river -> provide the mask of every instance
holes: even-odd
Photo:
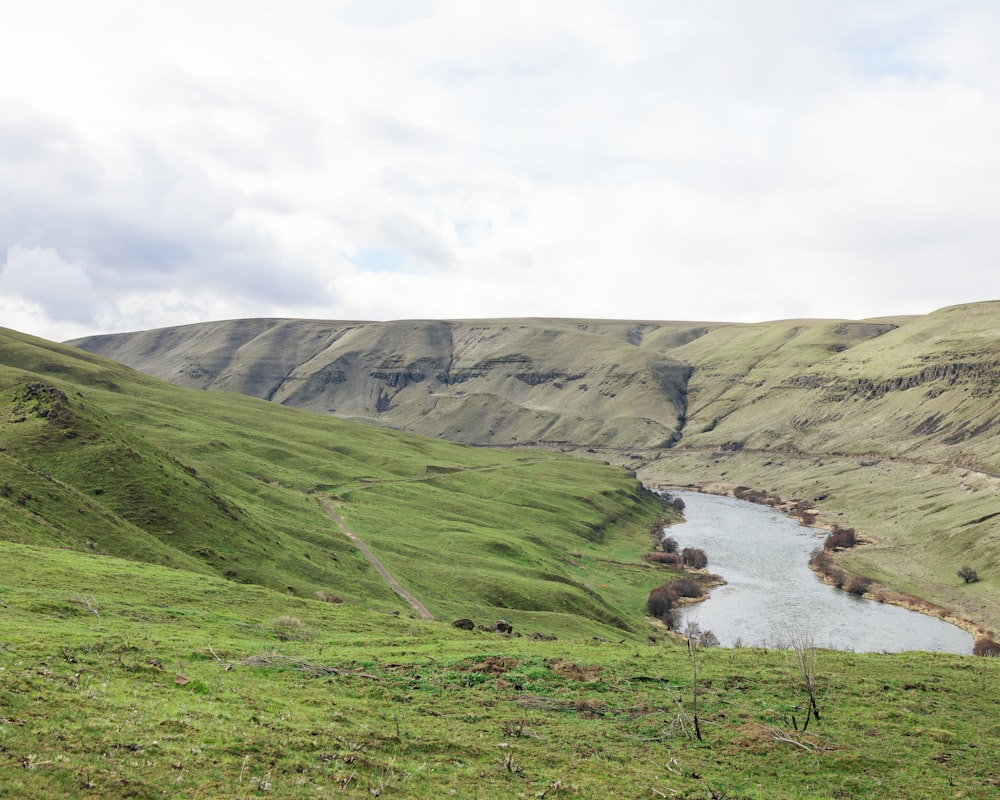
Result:
[[[815,646],[862,652],[893,652],[916,650],[971,654],[973,639],[969,633],[941,620],[887,604],[859,598],[823,583],[808,567],[809,554],[822,543],[824,532],[801,526],[798,521],[771,508],[725,497],[689,492],[670,493],[684,500],[686,521],[667,530],[680,546],[703,548],[709,559],[708,571],[722,575],[728,585],[713,589],[708,600],[684,608],[682,627],[691,621],[712,632],[726,648],[735,644],[783,646],[793,637],[810,636]]]

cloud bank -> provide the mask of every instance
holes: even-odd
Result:
[[[177,1],[160,7],[98,0],[87,4],[14,2],[6,13],[0,70],[0,324],[51,338],[245,316],[297,316],[339,319],[548,316],[737,320],[923,313],[953,303],[1000,298],[998,191],[1000,177],[1000,9],[988,2],[915,0],[861,2],[720,0],[669,4],[647,0],[482,3],[460,0],[255,3]]]

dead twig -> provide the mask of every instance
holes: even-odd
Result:
[[[96,616],[99,621],[101,618],[99,607],[97,600],[91,600],[89,597],[81,595],[74,598],[73,602],[77,605]]]
[[[218,664],[223,667],[224,671],[231,671],[233,668],[233,663],[225,661],[219,657],[219,656],[214,650],[211,645],[208,645],[208,649]]]
[[[303,659],[272,652],[265,652],[244,659],[239,663],[243,666],[260,667],[290,665],[298,668],[311,677],[317,677],[326,675],[360,677],[375,680],[380,680],[380,676],[355,670],[347,670],[327,665],[316,663]]]
[[[795,739],[792,735],[780,728],[774,727],[769,727],[765,729],[771,736],[772,740],[791,744],[799,747],[809,752],[817,752],[821,749],[816,745]]]

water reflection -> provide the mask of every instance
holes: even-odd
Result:
[[[681,546],[700,547],[708,554],[710,571],[724,576],[728,585],[712,590],[710,599],[685,609],[683,623],[696,622],[702,630],[712,630],[723,646],[742,644],[780,646],[793,635],[810,634],[816,646],[867,652],[918,650],[972,654],[972,635],[939,619],[857,597],[824,584],[808,567],[809,553],[823,542],[823,532],[801,526],[797,521],[767,507],[724,497],[685,492],[673,494],[684,498],[686,522],[670,528],[669,533]]]

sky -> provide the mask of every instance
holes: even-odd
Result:
[[[257,1],[0,0],[0,325],[53,340],[245,316],[364,320],[541,316],[748,322],[800,317],[849,318],[925,313],[959,303],[1000,298],[1000,2],[965,0],[328,0]]]

